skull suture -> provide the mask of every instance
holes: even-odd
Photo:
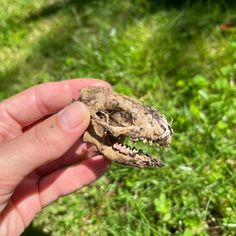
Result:
[[[110,89],[101,87],[86,87],[81,90],[79,100],[87,105],[91,114],[91,121],[89,126],[83,137],[84,141],[89,142],[95,145],[100,153],[112,160],[121,164],[139,167],[159,167],[164,166],[162,162],[148,154],[145,154],[140,150],[133,149],[123,144],[125,138],[128,137],[134,142],[139,140],[150,144],[154,144],[158,147],[165,146],[169,148],[173,131],[163,115],[162,115],[153,108],[146,106],[134,99],[115,92]]]

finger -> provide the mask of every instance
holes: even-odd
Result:
[[[90,119],[90,115],[88,109],[83,103],[75,102],[61,111],[57,114],[52,116],[43,122],[37,125],[33,128],[12,140],[1,144],[0,149],[1,156],[0,157],[0,183],[5,180],[8,184],[8,187],[13,189],[23,178],[35,169],[58,158],[64,154],[87,129]]]
[[[72,165],[79,162],[80,161],[93,157],[98,154],[97,148],[93,145],[89,143],[84,142],[82,141],[84,140],[80,139],[79,140],[75,142],[73,146],[61,157],[57,159],[50,163],[44,165],[40,167],[36,170],[37,174],[42,177],[54,171],[64,167]]]
[[[76,165],[66,168],[57,171],[43,178],[38,182],[38,176],[31,176],[31,179],[26,179],[19,185],[11,199],[8,205],[2,214],[2,219],[0,219],[0,224],[4,226],[6,231],[12,233],[12,235],[17,235],[21,233],[24,229],[32,220],[35,216],[42,208],[56,200],[60,197],[66,195],[75,191],[93,182],[107,171],[110,163],[107,159],[102,156],[97,156],[90,159],[84,161]],[[16,221],[19,224],[15,224]],[[1,232],[1,226],[0,229]]]
[[[99,177],[106,172],[109,166],[110,162],[109,160],[102,156],[97,156],[83,161],[78,164],[71,166],[65,169],[58,170],[47,176],[42,179],[39,184],[39,188],[40,200],[43,207],[49,204],[57,199],[62,196],[66,195],[75,191],[95,181]]]
[[[93,79],[76,79],[72,80],[67,80],[59,82],[52,82],[39,85],[35,86],[24,91],[4,101],[0,105],[0,128],[1,124],[7,131],[12,130],[12,127],[16,127],[19,133],[20,127],[25,127],[35,122],[41,118],[47,115],[52,114],[63,108],[65,106],[69,104],[72,99],[77,99],[79,96],[79,92],[83,87],[92,86],[96,86],[111,87],[108,83],[104,81]]]
[[[75,165],[65,168],[56,171],[42,178],[39,182],[33,181],[24,181],[18,188],[14,194],[12,198],[14,205],[24,221],[24,225],[28,225],[35,215],[44,207],[56,200],[60,197],[71,193],[82,188],[87,185],[93,182],[97,179],[107,171],[110,165],[110,161],[102,156],[96,156],[94,157],[83,161]]]

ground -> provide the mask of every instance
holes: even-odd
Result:
[[[25,235],[147,235],[232,235],[236,232],[236,122],[236,17],[235,13],[236,5],[233,1],[182,1],[136,0],[118,1],[42,0],[34,1],[16,0],[12,1],[2,0],[0,8],[0,100],[35,84],[50,81],[56,81],[78,77],[90,77],[102,79],[110,82],[115,90],[134,97],[159,109],[169,120],[173,119],[174,136],[170,152],[162,151],[157,154],[166,162],[166,167],[161,169],[142,170],[135,168],[113,165],[110,171],[96,183],[80,191],[61,199],[46,209],[35,219]],[[224,23],[233,23],[226,29],[219,26]],[[149,152],[155,154],[156,150],[149,148]]]

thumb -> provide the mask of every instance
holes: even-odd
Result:
[[[71,104],[56,114],[50,117],[44,121],[38,124],[31,129],[14,139],[1,144],[0,149],[0,182],[4,177],[11,186],[13,188],[27,175],[35,169],[46,163],[53,161],[65,153],[82,134],[84,133],[88,126],[90,121],[90,115],[88,110],[84,103],[76,102]]]

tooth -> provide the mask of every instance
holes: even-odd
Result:
[[[137,153],[137,151],[134,147],[131,149],[133,153]]]
[[[156,145],[159,149],[160,145],[157,143],[156,144]]]
[[[147,143],[147,139],[144,138],[142,141],[144,142],[142,143]]]
[[[150,140],[149,141],[149,145],[152,145],[153,142]]]

